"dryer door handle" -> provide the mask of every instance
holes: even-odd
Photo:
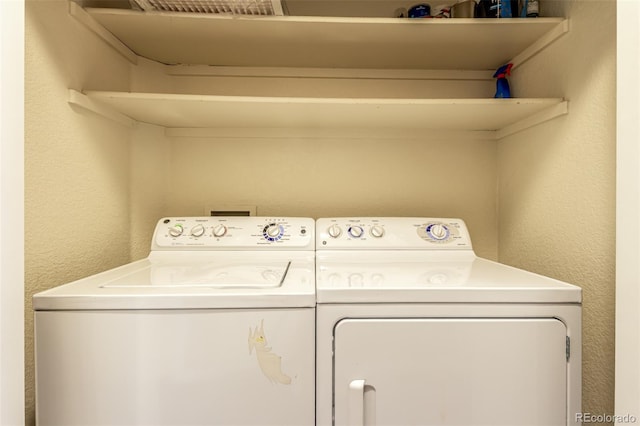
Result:
[[[352,380],[349,384],[348,399],[348,426],[364,426],[364,393],[366,380],[362,379]]]

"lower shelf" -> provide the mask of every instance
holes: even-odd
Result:
[[[561,98],[530,99],[526,98],[500,99],[402,99],[253,97],[89,91],[84,94],[70,89],[70,103],[84,107],[125,123],[131,120],[172,128],[386,128],[400,128],[465,131],[496,131],[496,137],[503,137],[545,121],[567,113],[569,103]]]

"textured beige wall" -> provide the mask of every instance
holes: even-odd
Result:
[[[135,260],[148,256],[150,248],[151,237],[158,219],[167,215],[166,195],[170,168],[170,141],[165,136],[165,128],[139,123],[134,130],[131,140],[131,149],[130,200],[130,260]]]
[[[212,204],[255,205],[259,215],[294,215],[314,217],[345,216],[426,216],[463,218],[469,226],[476,251],[482,256],[496,258],[496,141],[474,140],[468,138],[440,139],[426,135],[418,139],[378,138],[370,135],[360,138],[295,138],[173,138],[167,212],[171,215],[195,215],[203,213],[205,206]]]
[[[512,84],[519,96],[564,96],[570,101],[568,115],[501,141],[498,147],[499,181],[499,261],[573,283],[583,287],[583,412],[613,414],[614,378],[615,216],[615,66],[616,62],[615,23],[615,1],[603,2],[582,1],[574,2],[555,2],[554,6],[564,6],[566,15],[570,17],[571,32],[542,53],[515,71]]]
[[[130,130],[82,110],[72,108],[67,102],[69,87],[79,90],[91,84],[114,89],[127,89],[129,70],[121,57],[105,46],[67,14],[68,3],[61,0],[27,0],[26,5],[25,111],[25,304],[26,425],[34,424],[33,319],[31,297],[34,293],[127,262],[129,258],[129,174]]]

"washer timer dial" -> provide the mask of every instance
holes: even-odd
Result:
[[[281,239],[284,234],[284,228],[280,225],[276,223],[270,223],[263,228],[263,234],[264,238],[268,241],[277,241]]]

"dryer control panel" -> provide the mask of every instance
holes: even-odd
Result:
[[[275,249],[288,250],[314,250],[314,232],[315,226],[312,218],[250,217],[242,217],[230,216],[228,217],[172,217],[160,219],[156,226],[151,250],[271,250]]]
[[[447,218],[376,218],[372,217],[358,218],[326,218],[318,219],[316,223],[316,249],[351,249],[355,250],[378,249],[386,249],[429,250],[472,249],[470,237],[466,225],[461,219]]]

